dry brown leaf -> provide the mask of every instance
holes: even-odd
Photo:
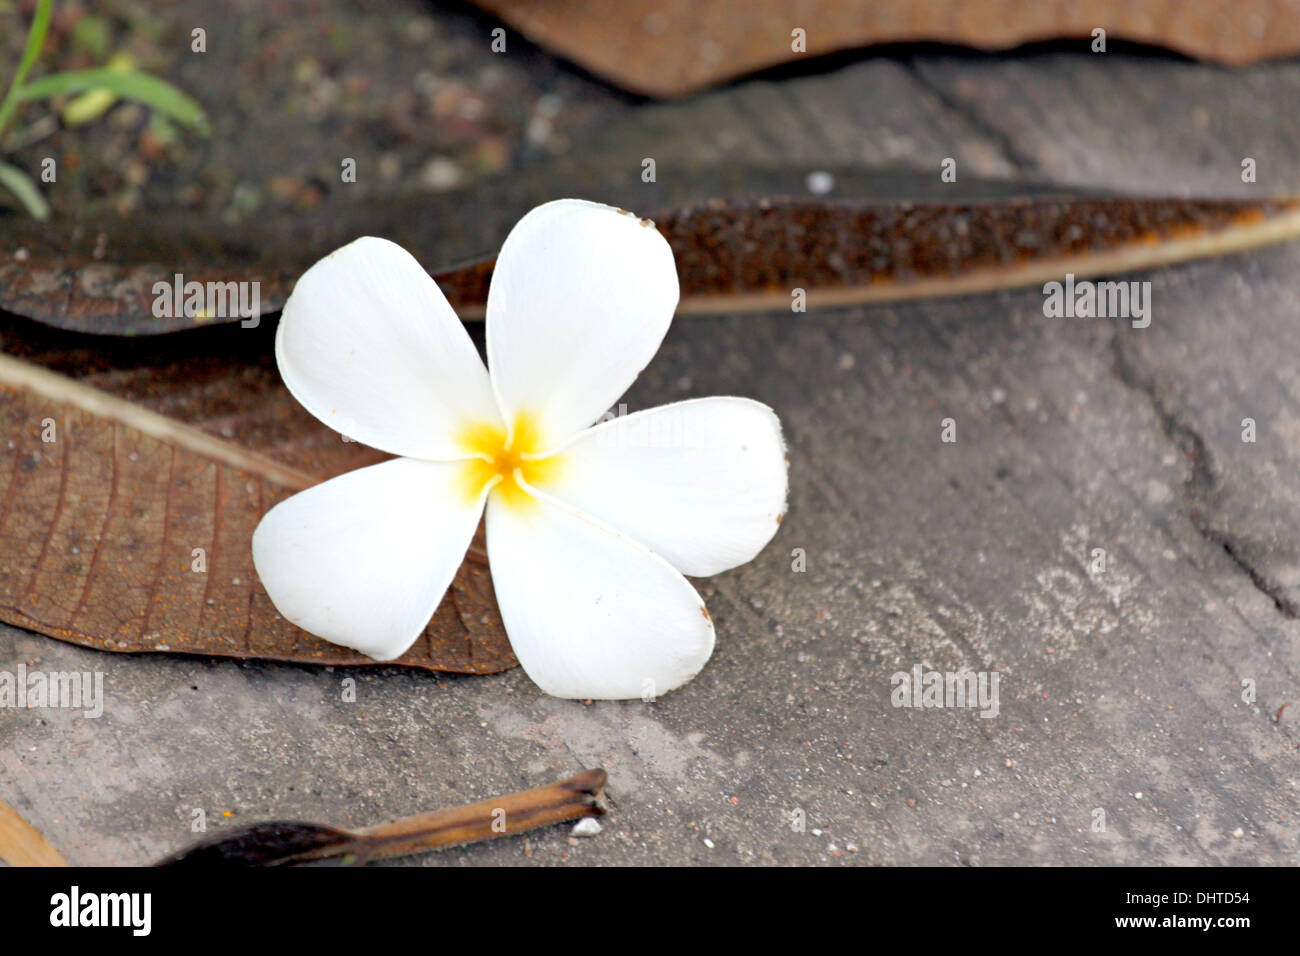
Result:
[[[1108,40],[1126,40],[1160,46],[1198,58],[1239,65],[1300,52],[1300,17],[1289,0],[1191,0],[1173,5],[1162,0],[900,0],[894,3],[811,0],[624,0],[618,4],[596,0],[474,0],[538,44],[560,54],[618,86],[662,99],[682,96],[738,76],[805,57],[878,44],[914,42],[941,42],[995,51],[1049,39],[1080,38],[1080,49],[1088,50],[1094,28],[1105,28]],[[805,30],[805,52],[795,52],[792,30]]]
[[[370,658],[313,637],[285,621],[273,608],[252,567],[250,537],[265,510],[295,491],[315,483],[316,477],[188,425],[13,357],[0,355],[0,418],[7,441],[0,464],[0,620],[64,640],[109,651],[165,651],[343,665],[373,664]],[[481,545],[475,545],[423,636],[396,664],[462,673],[492,673],[515,665],[497,610]],[[203,549],[206,572],[193,571],[196,547]]]
[[[656,224],[675,251],[681,287],[680,314],[789,309],[794,289],[805,289],[808,308],[967,294],[1042,284],[1071,273],[1078,278],[1136,271],[1177,262],[1225,254],[1300,237],[1300,200],[1267,201],[1056,197],[964,203],[902,203],[781,199],[723,199],[680,205],[657,215]],[[491,259],[436,276],[460,315],[481,317],[491,276]]]
[[[355,830],[347,830],[327,824],[271,821],[214,833],[206,839],[159,862],[161,866],[213,867],[294,865],[330,860],[348,865],[518,834],[557,823],[602,815],[607,812],[603,791],[607,777],[605,769],[594,768],[542,787],[485,799],[476,803],[423,814]]]

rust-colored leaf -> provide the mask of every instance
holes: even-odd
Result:
[[[1269,201],[1102,198],[1035,198],[952,204],[767,199],[714,200],[674,207],[654,217],[676,255],[682,294],[679,314],[790,308],[792,289],[805,289],[808,308],[975,293],[1044,283],[1071,273],[1079,278],[1140,270],[1186,260],[1209,257],[1300,237],[1300,200]],[[491,275],[490,260],[436,275],[461,316],[481,316]]]
[[[373,664],[368,657],[315,638],[285,621],[273,608],[252,567],[250,539],[258,520],[274,503],[315,482],[317,476],[30,363],[0,354],[0,433],[7,439],[0,456],[0,615],[1,620],[71,642],[110,651],[164,651],[343,665]],[[473,549],[422,637],[396,664],[442,671],[491,674],[516,664],[499,618],[480,544]],[[338,459],[325,455],[323,471],[336,471]],[[205,571],[195,570],[200,548]]]
[[[661,98],[678,97],[754,71],[804,57],[879,44],[929,41],[996,51],[1048,39],[1079,38],[1090,43],[1093,29],[1105,28],[1108,40],[1127,40],[1159,46],[1199,58],[1240,65],[1300,52],[1300,19],[1289,0],[1187,0],[1174,6],[1159,0],[909,0],[893,3],[808,0],[748,0],[744,4],[719,0],[626,0],[617,4],[593,0],[475,0],[530,39],[623,88]],[[805,30],[805,49],[796,50],[794,29]]]

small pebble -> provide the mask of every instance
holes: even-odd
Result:
[[[571,829],[571,836],[578,837],[593,837],[597,835],[601,832],[602,828],[599,822],[594,818],[589,817],[581,820]]]
[[[820,196],[828,194],[834,189],[835,181],[833,175],[826,171],[819,170],[811,172],[807,175],[805,182],[808,190],[812,194]]]

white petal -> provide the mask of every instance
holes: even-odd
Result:
[[[400,458],[338,476],[281,502],[265,515],[253,535],[252,548],[255,567],[274,605],[285,618],[311,633],[384,661],[402,655],[424,630],[464,556],[482,514],[483,496],[467,497],[463,485],[463,465]]]
[[[703,603],[688,581],[665,561],[635,541],[544,495],[521,506],[494,494],[488,502],[487,543],[495,591],[512,648],[529,677],[547,694],[570,699],[626,699],[658,696],[689,681],[713,653],[714,630]]]
[[[365,236],[343,247],[313,265],[298,281],[283,310],[276,338],[276,358],[285,384],[298,401],[328,426],[359,442],[394,454],[427,459],[464,458],[467,453],[457,440],[458,431],[474,422],[500,422],[490,381],[474,345],[435,282],[408,252],[388,240]]]
[[[490,372],[508,424],[522,411],[535,418],[545,446],[550,448],[591,424],[619,398],[657,351],[669,325],[678,300],[678,277],[670,246],[649,221],[601,204],[569,199],[547,203],[526,214],[508,235],[494,269],[487,304],[487,337]]]
[[[751,560],[774,536],[786,508],[787,464],[779,419],[769,407],[749,399],[717,397],[686,401],[610,419],[577,436],[559,451],[560,466],[547,472],[545,490],[587,514],[619,530],[653,550],[685,574],[707,577]]]

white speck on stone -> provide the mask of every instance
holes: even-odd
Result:
[[[426,163],[420,174],[420,182],[426,188],[432,191],[441,192],[453,189],[461,185],[463,178],[463,172],[457,163],[446,157],[436,156]]]
[[[710,849],[714,849],[714,843],[707,837],[702,840],[705,846]]]
[[[1244,829],[1241,827],[1237,827],[1232,833],[1233,838],[1242,838],[1244,835]]]
[[[819,196],[828,194],[833,190],[835,183],[834,176],[829,172],[822,170],[818,170],[809,173],[806,178],[805,183],[809,192]]]
[[[600,823],[594,818],[587,817],[581,820],[571,829],[571,836],[578,837],[593,837],[599,834],[602,830]]]
[[[1168,501],[1172,498],[1172,493],[1168,485],[1155,479],[1150,479],[1147,484],[1146,493],[1146,497],[1149,503],[1154,504],[1162,504]]]
[[[1143,797],[1143,793],[1141,791],[1134,793],[1134,798],[1140,801]]]

